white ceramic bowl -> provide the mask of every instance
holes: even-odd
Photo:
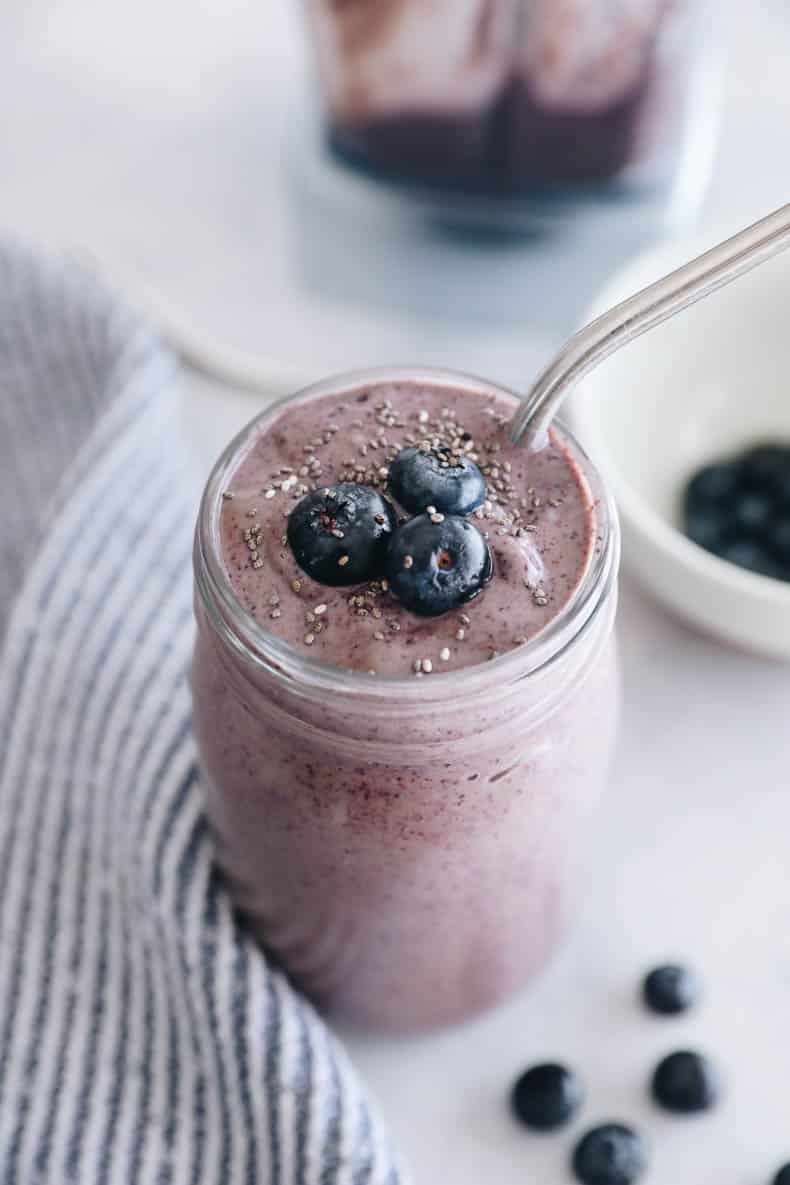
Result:
[[[733,644],[769,656],[790,660],[790,584],[753,574],[715,557],[688,540],[679,529],[681,495],[685,481],[701,465],[763,440],[790,440],[790,253],[773,260],[621,350],[585,380],[573,397],[570,418],[613,489],[622,520],[625,564],[660,601],[690,623]],[[619,272],[594,303],[591,317],[733,232],[738,226],[656,247]]]

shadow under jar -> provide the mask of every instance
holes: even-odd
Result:
[[[553,430],[551,460],[577,484],[591,534],[582,569],[558,608],[533,635],[495,658],[417,678],[411,670],[376,675],[315,660],[310,649],[274,632],[270,612],[286,619],[292,605],[253,615],[254,564],[244,566],[245,597],[231,581],[222,534],[231,512],[244,524],[243,494],[229,496],[266,442],[284,443],[300,422],[327,423],[345,392],[349,403],[394,392],[391,408],[445,403],[498,408],[502,440],[517,397],[501,388],[456,373],[403,371],[361,373],[322,383],[270,408],[243,431],[220,458],[204,493],[195,540],[197,639],[192,678],[196,732],[208,782],[208,811],[218,842],[218,858],[254,931],[294,979],[322,1008],[369,1028],[406,1031],[461,1021],[509,996],[540,969],[563,933],[580,879],[590,814],[607,777],[620,703],[614,637],[620,538],[615,512],[592,464],[565,429]],[[480,628],[496,597],[516,619],[509,595],[529,597],[524,580],[500,559],[498,575],[468,610],[472,630]],[[451,622],[416,617],[410,626],[423,649]],[[281,538],[289,503],[285,502],[272,532],[285,578],[293,560]],[[529,548],[534,535],[516,536],[491,530],[492,547]],[[329,588],[323,595],[336,615],[356,590]],[[382,623],[399,608],[384,590]],[[531,462],[522,450],[511,472]]]
[[[330,150],[341,160],[376,177],[432,190],[435,194],[522,198],[525,218],[533,201],[559,212],[578,200],[660,195],[668,202],[671,189],[680,181],[690,205],[704,192],[715,138],[719,100],[718,15],[707,0],[306,0]]]

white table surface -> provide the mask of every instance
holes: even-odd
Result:
[[[790,671],[725,650],[670,620],[625,579],[620,620],[626,708],[618,761],[592,848],[593,872],[582,918],[569,945],[532,990],[492,1016],[449,1034],[401,1041],[347,1038],[353,1056],[375,1091],[414,1170],[417,1185],[557,1185],[568,1180],[567,1159],[572,1136],[533,1138],[511,1124],[503,1098],[515,1073],[537,1057],[565,1058],[584,1073],[590,1093],[582,1124],[619,1117],[641,1123],[654,1145],[649,1185],[761,1185],[790,1151]],[[288,0],[219,3],[75,0],[5,0],[0,17],[0,226],[55,243],[79,243],[114,261],[139,296],[141,271],[165,301],[238,350],[272,352],[271,317],[254,308],[268,214],[256,197],[274,163],[255,120],[276,79],[261,79],[261,51],[275,40],[284,77],[302,68]],[[758,215],[790,195],[790,84],[787,73],[790,21],[786,0],[765,0],[736,14],[724,140],[708,209],[716,218]],[[728,1082],[727,1101],[713,1116],[684,1122],[661,1117],[645,1102],[645,1080],[658,1055],[685,1044],[703,1047],[719,1058]],[[185,431],[203,472],[221,443],[261,402],[190,376],[183,397]],[[675,955],[698,966],[708,986],[704,1006],[677,1023],[648,1018],[635,1004],[636,981],[647,965]],[[350,304],[327,312],[324,291],[321,313],[358,332],[359,349],[347,364],[365,362],[366,333],[385,323],[379,349],[428,348],[418,315]],[[528,367],[578,314],[571,297],[552,305],[552,322],[527,319],[523,345]],[[448,322],[432,336],[433,346],[449,364],[463,332]],[[468,356],[499,358],[496,326],[481,326]],[[309,367],[318,365],[308,327],[298,325]]]

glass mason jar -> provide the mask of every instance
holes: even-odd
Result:
[[[541,967],[569,920],[590,811],[605,782],[618,718],[619,688],[613,630],[617,598],[619,532],[616,513],[595,469],[568,432],[557,429],[584,477],[596,509],[596,544],[578,588],[556,618],[527,644],[490,662],[426,678],[378,677],[340,670],[307,657],[255,621],[235,598],[222,563],[219,526],[223,491],[252,440],[276,418],[282,402],[255,419],[225,451],[209,479],[200,510],[195,542],[197,640],[192,675],[195,727],[208,784],[207,808],[218,842],[219,861],[261,942],[321,1007],[366,1026],[402,1031],[459,1021],[508,996]],[[458,389],[503,393],[499,388],[450,372],[430,372]],[[316,398],[342,388],[330,381],[292,399]],[[351,385],[374,381],[360,373]]]
[[[497,197],[501,218],[529,221],[566,215],[579,204],[607,206],[614,198],[640,197],[644,203],[667,208],[673,189],[690,205],[703,195],[712,161],[719,105],[717,16],[708,0],[306,0],[330,147],[337,158],[374,176],[445,196],[447,205],[496,216]]]

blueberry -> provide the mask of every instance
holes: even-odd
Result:
[[[637,1131],[618,1123],[609,1123],[592,1129],[585,1134],[576,1146],[573,1155],[572,1164],[575,1175],[583,1185],[633,1185],[647,1168],[647,1150],[643,1139]]]
[[[493,571],[492,557],[487,543],[481,534],[467,518],[419,515],[397,529],[390,542],[387,563],[387,574],[392,592],[407,609],[421,616],[438,616],[474,598],[491,578]]]
[[[696,1003],[699,995],[699,986],[695,975],[687,968],[680,965],[662,965],[651,970],[645,978],[642,987],[644,1002],[651,1011],[665,1015],[675,1015],[686,1011]]]
[[[779,1169],[777,1173],[773,1178],[772,1185],[790,1185],[790,1161]]]
[[[742,455],[741,461],[742,477],[745,483],[754,488],[775,490],[782,487],[786,478],[790,475],[790,445],[776,444],[764,444],[755,446]]]
[[[710,1109],[717,1101],[722,1090],[719,1075],[709,1060],[698,1052],[680,1051],[671,1054],[661,1061],[654,1072],[651,1082],[651,1092],[654,1099],[661,1107],[674,1113],[691,1114]]]
[[[751,492],[747,490],[739,494],[734,500],[732,510],[733,524],[736,532],[751,537],[759,537],[766,529],[774,514],[774,499],[770,494],[762,492]]]
[[[403,449],[390,465],[389,489],[394,498],[408,511],[418,514],[433,506],[439,513],[467,516],[486,500],[486,481],[476,464],[464,455],[446,448],[437,448],[425,451],[417,447]]]
[[[767,543],[777,561],[784,565],[790,565],[790,515],[779,520],[774,524],[767,537]]]
[[[287,530],[288,542],[299,565],[313,580],[326,585],[337,586],[353,585],[383,575],[388,544],[397,524],[395,513],[391,505],[373,488],[352,483],[342,483],[313,491],[299,501],[289,515]]]
[[[790,513],[790,445],[766,445],[755,447],[734,460],[706,466],[693,476],[686,488],[684,500],[685,531],[688,536],[700,546],[741,567],[759,574],[785,580],[790,579],[790,526],[786,530],[781,526]]]
[[[704,467],[694,474],[687,485],[685,495],[685,503],[689,513],[702,509],[707,510],[714,506],[720,506],[736,495],[739,489],[740,473],[738,465],[731,462],[722,462]]]
[[[720,514],[710,509],[697,509],[686,514],[686,535],[699,546],[709,551],[716,552],[720,548],[724,535],[724,526]]]
[[[690,480],[684,493],[683,508],[685,532],[690,539],[705,549],[717,554],[728,539],[732,524],[733,507],[739,492],[739,475],[737,466],[729,462],[707,466],[696,473]]]
[[[717,552],[720,557],[737,566],[761,575],[774,576],[777,572],[777,566],[767,550],[761,543],[745,538],[740,538],[724,544]]]
[[[742,480],[745,487],[770,494],[778,505],[790,508],[790,445],[763,444],[753,448],[743,455],[741,460]]]
[[[517,1118],[528,1127],[540,1131],[550,1131],[565,1125],[576,1115],[583,1101],[584,1093],[581,1081],[577,1074],[561,1065],[553,1063],[545,1063],[531,1066],[517,1079],[511,1094],[512,1108]]]

